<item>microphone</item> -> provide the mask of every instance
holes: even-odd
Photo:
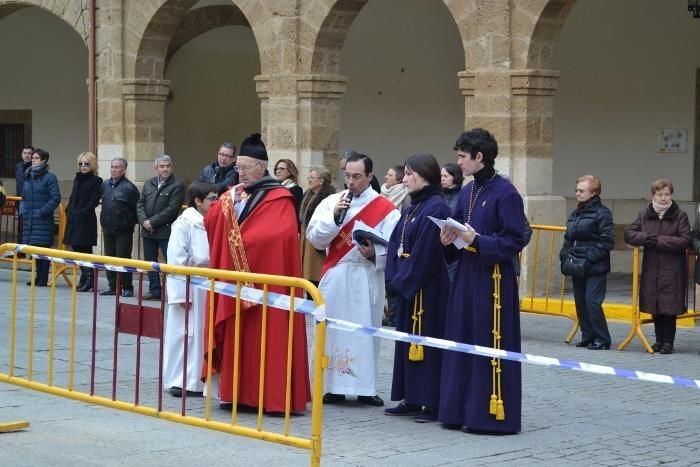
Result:
[[[348,206],[339,212],[337,224],[340,225],[343,223],[347,213],[349,206]],[[353,195],[351,191],[348,191],[346,195],[345,196],[345,200],[349,202],[351,202]]]

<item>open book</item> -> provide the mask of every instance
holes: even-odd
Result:
[[[471,226],[467,227],[467,225],[459,223],[459,222],[449,217],[444,220],[440,219],[430,216],[427,217],[441,229],[445,227],[452,227],[456,229],[461,231],[468,232]],[[454,246],[459,249],[461,249],[469,245],[460,238],[458,236],[453,242]]]
[[[381,232],[369,226],[360,220],[356,220],[353,227],[352,236],[353,242],[357,245],[369,240],[374,243],[376,254],[380,256],[386,254],[386,248],[388,245],[388,239],[383,237]]]

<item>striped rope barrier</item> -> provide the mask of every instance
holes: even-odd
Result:
[[[617,376],[625,379],[670,384],[677,386],[700,389],[700,380],[625,369],[602,365],[504,350],[418,335],[377,327],[363,325],[348,321],[327,317],[324,304],[318,307],[311,300],[295,297],[294,302],[294,311],[310,315],[318,321],[327,321],[329,328],[350,333],[358,333],[390,340],[411,343],[470,354],[556,368],[561,368],[588,373]],[[121,272],[149,272],[141,269],[59,258],[41,255],[32,255],[37,258],[67,264]],[[289,311],[291,307],[290,296],[268,291],[268,306]],[[241,286],[241,300],[263,304],[263,290]],[[215,292],[235,298],[237,295],[237,286],[231,283],[215,281]],[[190,283],[195,287],[210,290],[210,280],[202,277],[190,276]],[[169,275],[170,278],[185,281],[185,276],[177,275]]]

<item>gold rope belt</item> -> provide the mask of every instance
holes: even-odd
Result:
[[[504,404],[502,398],[502,383],[501,379],[502,375],[501,362],[501,358],[491,358],[492,372],[492,394],[490,398],[489,413],[495,416],[496,420],[500,421],[505,420],[505,413]],[[493,299],[493,327],[492,331],[493,337],[493,349],[501,349],[501,276],[499,264],[495,264],[492,277],[494,285]]]

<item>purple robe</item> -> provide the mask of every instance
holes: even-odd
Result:
[[[472,212],[470,224],[479,235],[476,241],[477,252],[458,250],[453,246],[446,247],[446,256],[458,259],[457,275],[451,289],[446,320],[445,339],[493,348],[493,297],[494,283],[492,275],[496,264],[500,264],[501,280],[501,349],[520,352],[519,300],[515,267],[518,252],[524,247],[524,214],[522,197],[506,178],[496,175],[481,187],[473,181],[462,190],[454,214],[457,221],[466,223],[471,196]],[[473,431],[507,433],[518,433],[521,429],[521,404],[522,388],[520,363],[501,360],[502,397],[506,418],[500,422],[489,411],[492,388],[492,366],[490,358],[445,350],[443,356],[439,416],[441,422],[451,425],[460,425]]]
[[[397,293],[395,322],[397,331],[413,333],[413,313],[415,296],[422,290],[423,308],[422,331],[420,335],[443,338],[449,282],[440,239],[440,230],[427,216],[445,219],[450,213],[441,193],[437,192],[417,206],[413,205],[403,211],[401,218],[391,236],[387,252],[387,263],[385,273],[387,284]],[[408,357],[410,343],[396,342],[393,372],[391,400],[404,400],[410,405],[423,405],[437,410],[439,403],[442,350],[424,346],[424,361],[410,361]],[[403,244],[403,253],[410,253],[410,257],[401,257],[397,255],[404,223],[406,225]]]

